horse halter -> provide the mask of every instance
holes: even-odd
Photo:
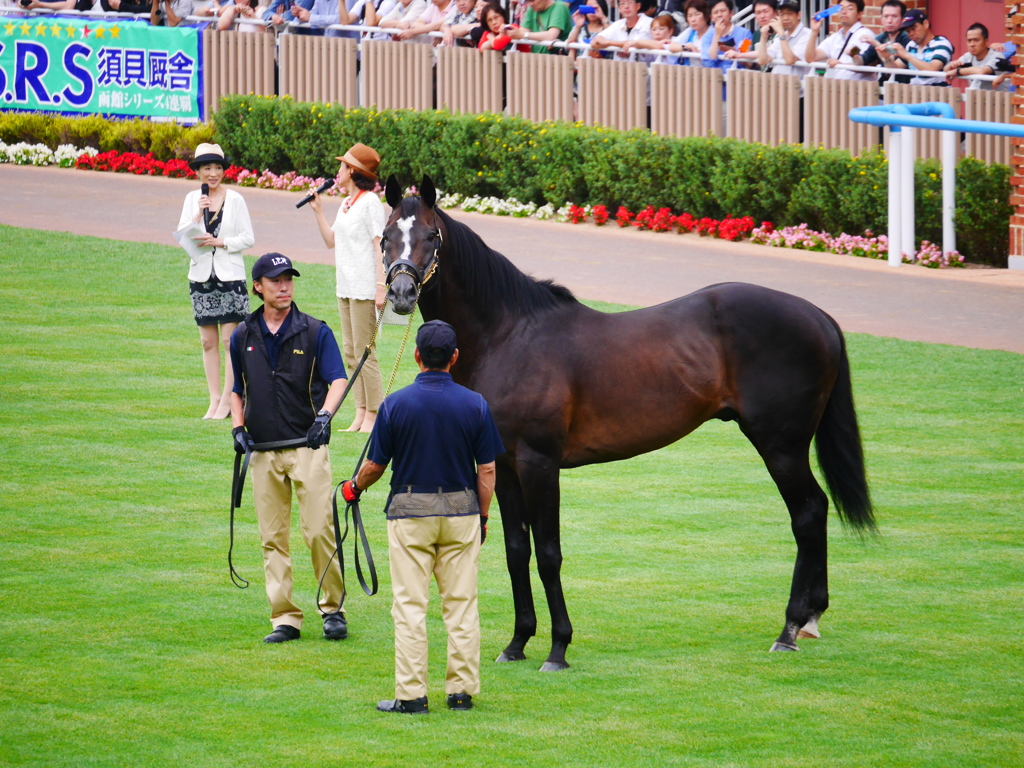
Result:
[[[397,259],[388,264],[385,259],[384,263],[386,271],[386,284],[389,288],[393,280],[400,274],[405,274],[413,280],[417,293],[427,284],[437,271],[439,264],[439,253],[443,245],[443,237],[437,224],[436,215],[432,231],[435,237],[435,244],[433,252],[427,264],[421,268],[409,259]],[[385,250],[386,239],[382,238],[381,245],[382,257],[386,259]]]

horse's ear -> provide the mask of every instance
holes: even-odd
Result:
[[[432,181],[429,176],[424,175],[420,189],[420,197],[424,204],[431,208],[435,207],[436,199],[436,190]]]
[[[392,209],[397,208],[402,199],[402,191],[395,175],[393,174],[388,177],[385,187],[385,197],[388,204]]]

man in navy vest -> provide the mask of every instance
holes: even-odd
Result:
[[[346,501],[357,500],[362,490],[376,482],[393,460],[391,489],[386,508],[391,573],[394,597],[392,612],[395,625],[396,699],[379,702],[377,710],[418,715],[428,711],[426,614],[431,573],[436,577],[448,638],[448,660],[445,684],[449,709],[471,710],[473,697],[479,693],[480,632],[477,599],[477,576],[480,547],[486,535],[487,514],[494,490],[496,457],[505,451],[487,403],[482,396],[453,382],[449,371],[458,359],[455,330],[445,322],[436,320],[425,323],[418,331],[415,357],[421,371],[413,384],[385,398],[373,427],[369,456],[354,479],[342,485]]]
[[[305,544],[310,548],[315,575],[323,578],[320,607],[325,639],[336,640],[347,638],[347,625],[343,610],[345,591],[339,565],[331,562],[336,542],[331,510],[332,477],[328,449],[330,415],[337,409],[347,378],[335,336],[326,324],[299,311],[293,300],[293,277],[300,276],[287,257],[275,252],[262,255],[252,267],[253,292],[264,305],[246,317],[231,336],[230,353],[236,381],[231,396],[234,446],[237,452],[253,451],[250,470],[263,551],[267,593],[271,608],[272,633],[263,639],[270,644],[299,639],[304,614],[292,599],[292,572],[289,547],[292,485],[298,498]]]

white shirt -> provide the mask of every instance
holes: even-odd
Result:
[[[191,261],[188,278],[192,282],[205,282],[215,275],[220,281],[247,280],[242,252],[255,244],[251,220],[243,196],[227,188],[219,234],[225,244],[223,248],[204,248],[196,260]],[[200,190],[194,190],[186,196],[178,226],[179,230],[196,219],[199,209]]]
[[[379,20],[378,24],[384,21],[401,21],[408,22],[411,26],[427,9],[427,5],[426,0],[413,0],[406,6],[402,6],[400,2],[394,6],[388,14]]]
[[[627,29],[627,21],[624,17],[613,23],[598,36],[603,39],[610,42],[623,42],[629,40],[646,40],[653,39],[650,33],[652,19],[642,13],[632,29]],[[617,53],[618,58],[627,58],[629,54]],[[652,57],[644,55],[637,60],[645,60]]]
[[[811,30],[801,23],[790,34],[788,42],[791,50],[796,57],[798,61],[807,61],[805,56],[808,42],[811,36]],[[810,69],[807,67],[791,66],[782,64],[772,66],[772,74],[805,76]],[[767,53],[772,60],[783,59],[782,48],[782,42],[777,34],[772,41],[768,44]]]
[[[959,66],[967,68],[980,67],[987,67],[992,69],[992,74],[999,74],[996,70],[996,62],[1007,57],[1002,53],[990,48],[986,56],[981,61],[968,51],[959,61]],[[993,81],[971,80],[968,89],[975,90],[993,90]],[[1011,79],[1007,78],[999,87],[999,91],[1009,91],[1013,89]]]
[[[376,268],[380,255],[373,243],[374,238],[382,236],[386,218],[383,206],[377,195],[371,191],[363,191],[347,213],[343,204],[332,227],[335,235],[336,297],[361,300],[374,300],[376,293],[377,272]]]
[[[446,7],[442,12],[434,2],[430,2],[423,13],[413,22],[413,27],[417,24],[432,24],[438,21],[443,21],[447,24],[457,11],[456,0],[450,0]],[[429,34],[423,34],[410,39],[407,42],[426,44],[433,44],[438,41]]]
[[[855,63],[851,56],[861,54],[876,40],[873,32],[858,21],[848,32],[840,30],[829,36],[819,48],[825,53],[828,60],[838,59],[839,63],[851,65]],[[826,70],[826,77],[834,79],[872,81],[877,80],[877,74],[833,68]]]

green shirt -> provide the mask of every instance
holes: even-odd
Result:
[[[532,8],[528,8],[523,19],[523,27],[531,32],[545,32],[554,26],[560,29],[559,40],[565,41],[573,27],[569,6],[561,0],[555,0],[549,8],[538,14]],[[558,50],[545,46],[530,46],[533,53],[552,53]]]

